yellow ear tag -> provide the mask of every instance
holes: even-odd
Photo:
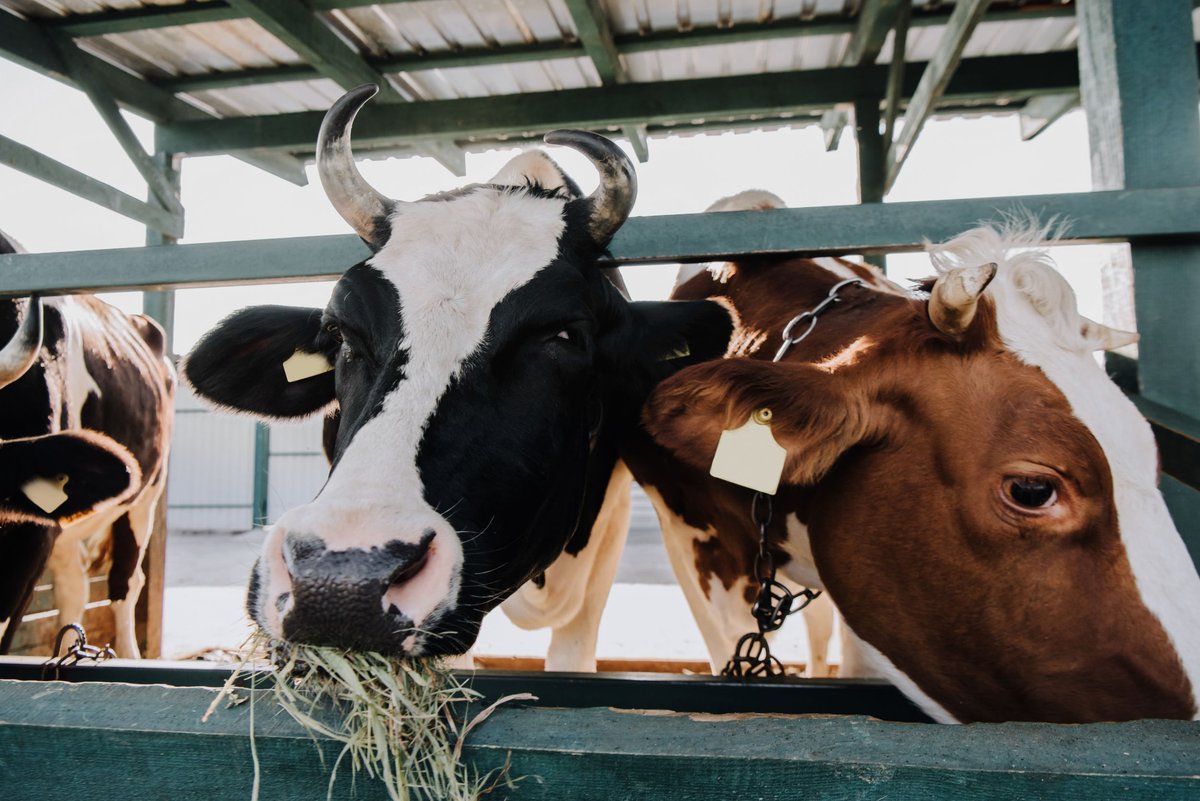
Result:
[[[68,495],[62,489],[69,480],[69,476],[64,474],[51,478],[34,478],[22,486],[21,490],[29,500],[48,514],[52,513],[56,510],[68,499]]]
[[[331,371],[335,368],[323,353],[311,353],[297,349],[292,356],[283,362],[283,367],[287,381],[292,383]]]
[[[710,469],[711,476],[771,495],[776,493],[786,458],[786,450],[777,443],[771,431],[770,422],[772,414],[770,409],[764,408],[753,413],[748,421],[739,428],[722,432]]]

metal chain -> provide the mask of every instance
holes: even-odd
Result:
[[[803,609],[820,595],[821,591],[804,588],[795,594],[777,580],[774,558],[768,542],[768,531],[773,512],[771,496],[757,491],[751,501],[751,518],[759,531],[759,541],[753,567],[754,578],[759,582],[759,591],[751,609],[758,630],[744,635],[739,639],[733,655],[721,672],[722,676],[740,677],[779,676],[785,673],[782,663],[771,652],[766,635],[781,628],[788,616]],[[821,313],[839,300],[838,293],[847,286],[864,284],[861,279],[853,278],[838,282],[817,306],[792,318],[782,331],[783,342],[773,358],[774,363],[780,361],[792,346],[802,341],[812,332]],[[794,329],[807,320],[809,325],[797,336],[793,336]]]
[[[62,627],[57,635],[52,656],[42,665],[42,677],[44,681],[51,672],[53,679],[58,680],[61,669],[72,666],[82,661],[87,660],[98,662],[113,658],[117,655],[107,643],[103,648],[87,644],[87,633],[82,625],[73,623]],[[68,633],[74,633],[76,637],[75,641],[63,654],[59,656],[65,638]]]

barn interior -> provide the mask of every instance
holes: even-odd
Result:
[[[343,91],[368,82],[383,88],[354,125],[355,156],[367,160],[431,157],[456,177],[466,175],[466,155],[537,143],[552,128],[577,127],[617,139],[642,163],[653,162],[657,143],[680,137],[817,127],[827,149],[854,148],[857,204],[777,211],[761,226],[693,213],[632,217],[612,242],[612,264],[633,272],[644,266],[717,261],[744,253],[851,255],[880,264],[1015,208],[1073,220],[1061,243],[1122,245],[1103,269],[1106,324],[1140,331],[1140,345],[1107,355],[1108,371],[1151,423],[1159,447],[1164,497],[1194,560],[1200,562],[1200,318],[1193,309],[1200,292],[1200,121],[1196,112],[1200,9],[1185,0],[794,0],[180,0],[0,0],[0,56],[84,92],[146,184],[145,197],[135,197],[14,140],[0,135],[0,163],[146,225],[146,247],[0,255],[0,296],[121,291],[144,292],[144,309],[171,333],[176,289],[329,279],[368,253],[353,234],[189,244],[180,170],[184,159],[223,153],[296,186],[309,182],[320,118]],[[271,521],[318,486],[323,469],[318,424],[272,425],[219,416],[181,392],[169,491],[145,564],[148,581],[138,607],[138,637],[143,656],[230,658],[247,570]],[[928,121],[1013,114],[1030,141],[1079,108],[1086,113],[1092,172],[1091,192],[895,202],[889,197]],[[650,605],[676,604],[658,627],[608,640],[601,669],[706,673],[704,651],[666,565],[650,505],[640,495],[620,583],[629,616]],[[535,671],[544,641],[499,622],[483,636],[484,666]],[[56,635],[53,586],[42,582],[12,653],[46,656]],[[93,600],[84,623],[93,642],[107,636],[106,600]],[[154,149],[142,147],[122,111],[154,123]],[[797,670],[809,659],[801,631],[782,652]],[[197,608],[223,621],[214,628],[181,610]],[[106,579],[103,561],[91,573],[96,587]],[[641,652],[669,639],[666,653]]]

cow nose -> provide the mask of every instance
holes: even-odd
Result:
[[[283,635],[287,640],[318,645],[375,650],[389,650],[397,632],[413,625],[399,610],[385,599],[389,591],[402,587],[418,575],[427,562],[435,536],[434,530],[426,529],[418,541],[391,540],[379,546],[332,551],[319,536],[289,531],[282,543],[283,559],[291,579],[291,607],[283,622]]]

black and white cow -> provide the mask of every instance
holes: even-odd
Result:
[[[7,651],[38,577],[48,565],[52,573],[60,625],[81,621],[88,598],[87,568],[108,548],[112,555],[107,590],[115,620],[115,649],[120,656],[138,657],[133,614],[144,580],[140,566],[165,483],[174,389],[174,370],[166,358],[163,330],[147,317],[125,313],[91,296],[0,299],[0,400],[0,628],[0,654]],[[0,253],[18,252],[16,245],[0,234]]]
[[[658,380],[684,366],[723,353],[731,327],[727,312],[709,302],[630,303],[596,264],[632,206],[637,187],[631,162],[603,136],[562,130],[545,138],[586,154],[602,174],[599,188],[586,198],[543,152],[529,152],[515,158],[492,181],[408,203],[388,199],[366,184],[349,150],[351,121],[375,90],[367,85],[347,94],[330,108],[317,147],[319,173],[330,201],[375,253],[343,273],[325,310],[259,306],[235,313],[207,335],[188,357],[182,372],[202,398],[263,417],[292,418],[333,411],[326,437],[333,467],[316,499],[280,517],[253,572],[247,601],[253,618],[274,638],[410,655],[460,653],[474,643],[483,615],[557,559],[584,551],[616,464],[620,435],[636,424],[643,398]],[[334,369],[289,383],[283,365],[298,353],[323,355]]]

